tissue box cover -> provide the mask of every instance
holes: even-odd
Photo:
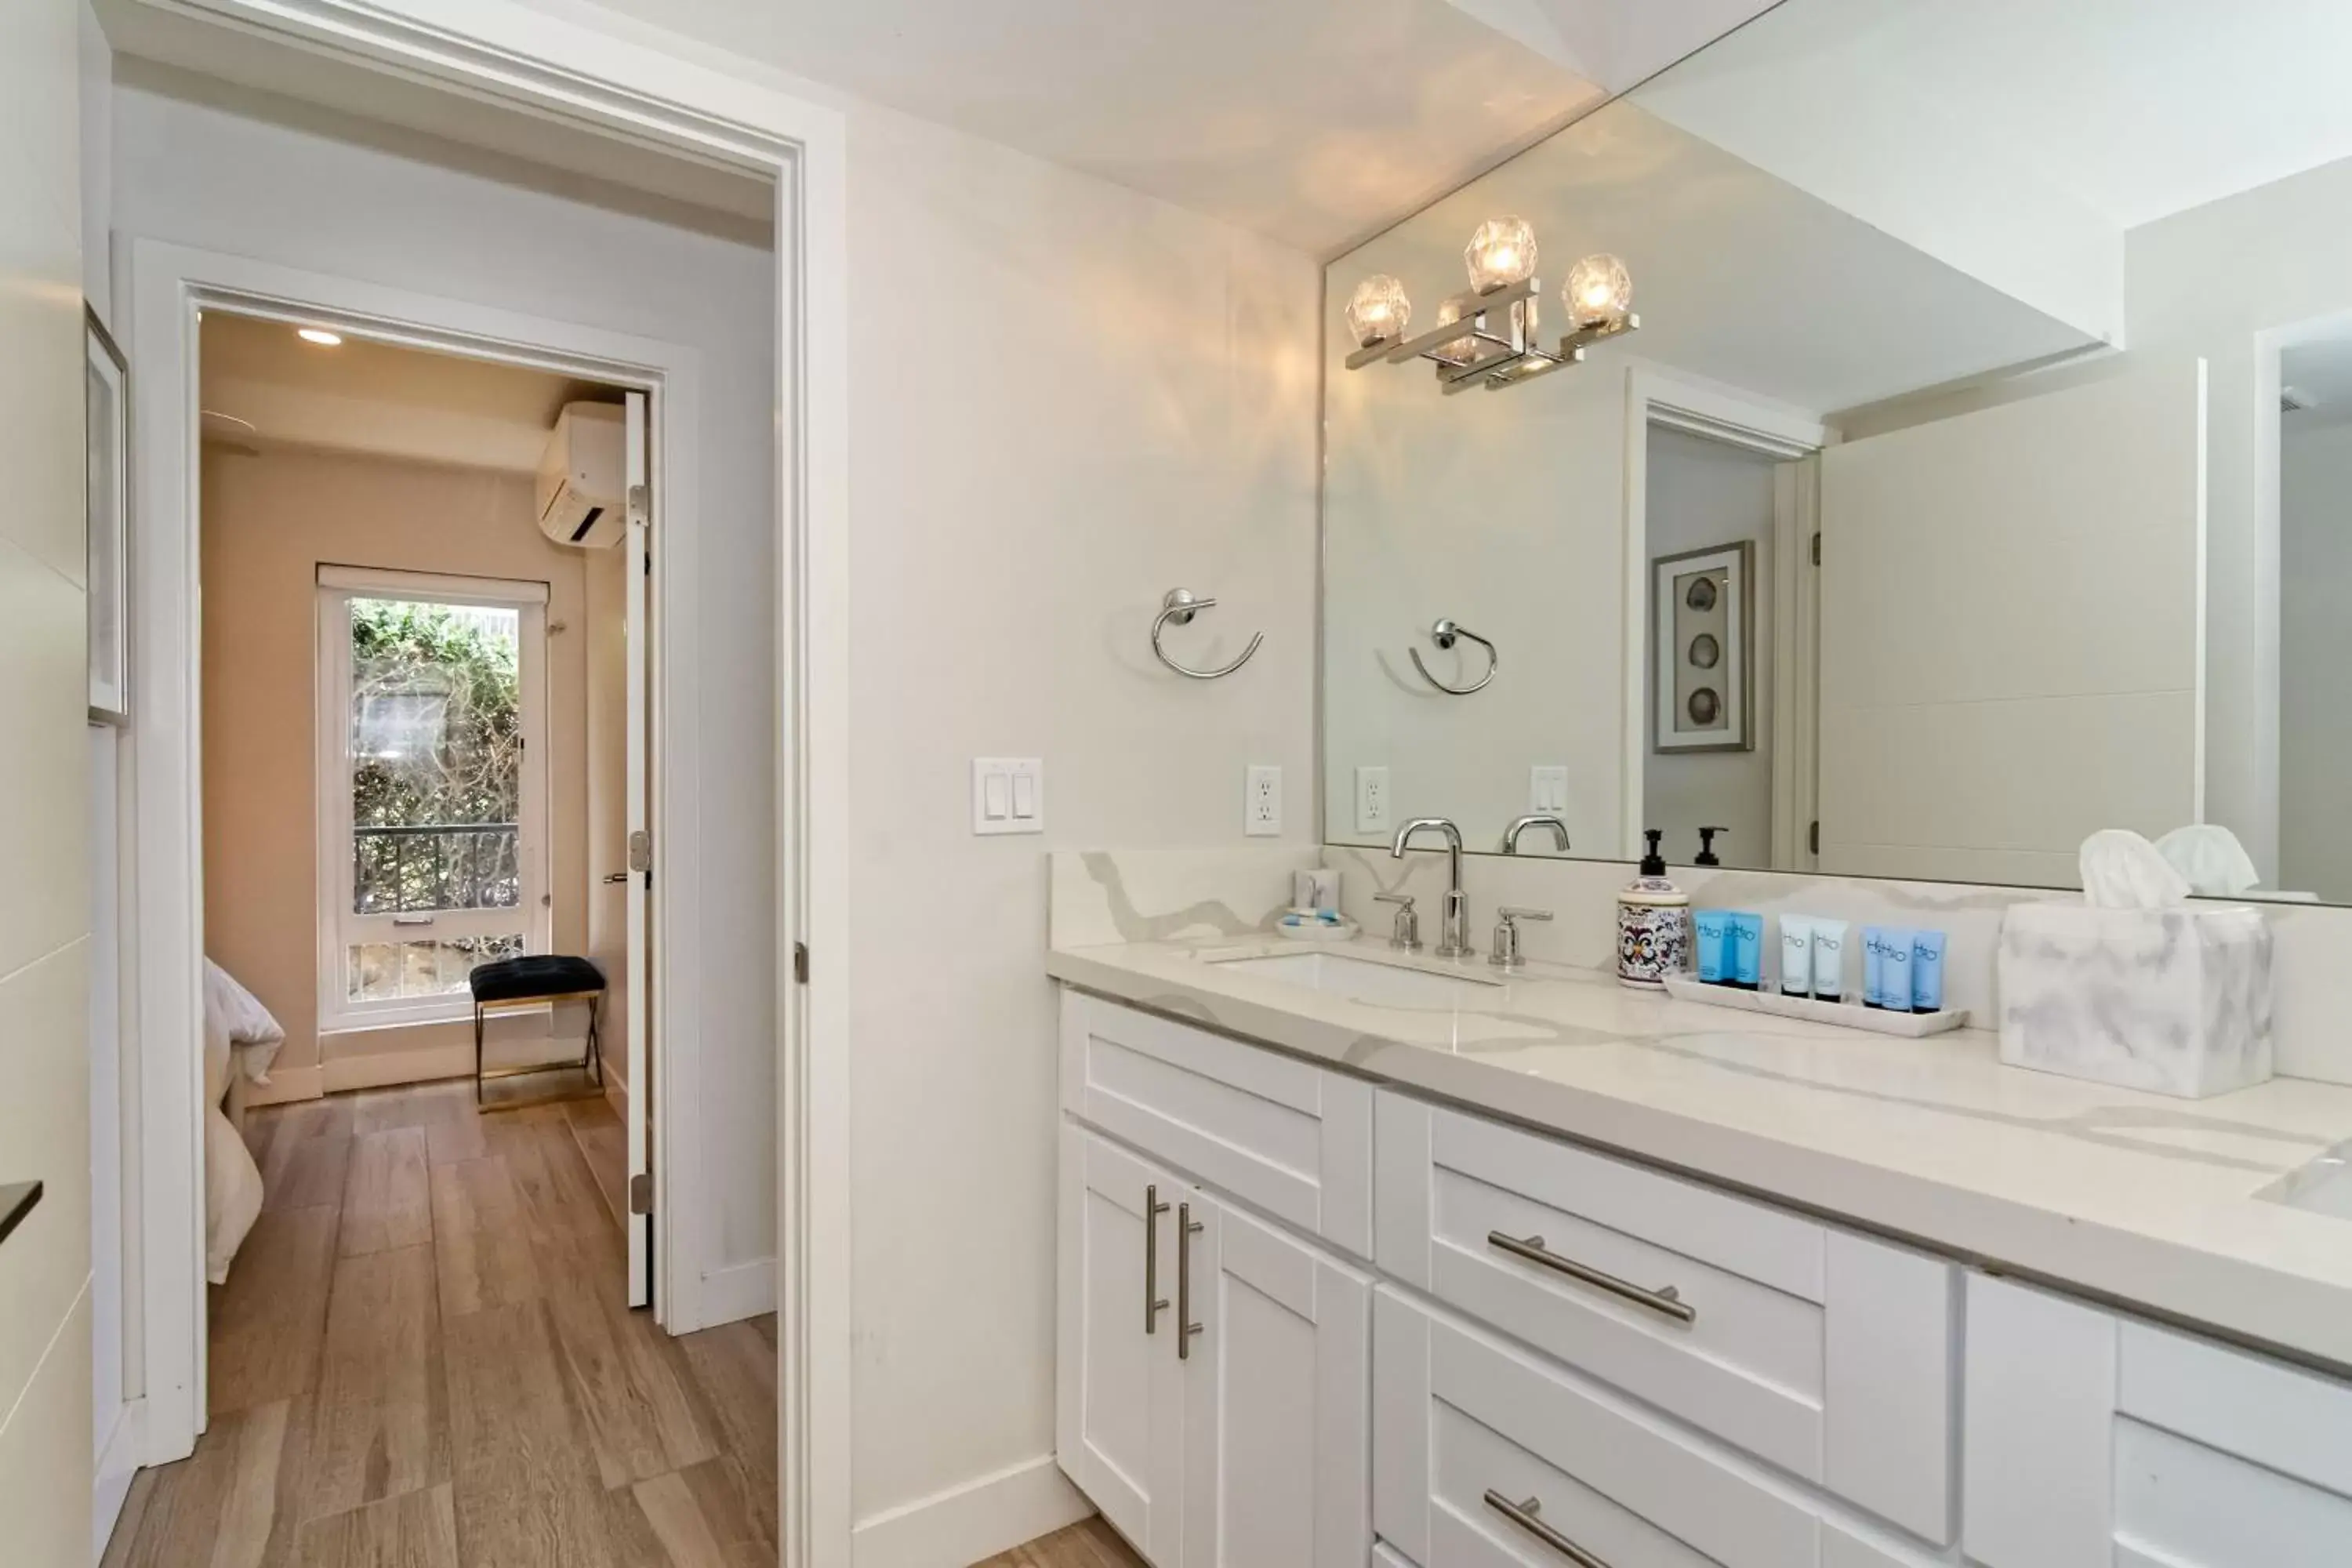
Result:
[[[2242,907],[2128,910],[2052,902],[2012,906],[2005,915],[1998,958],[2000,1055],[2006,1063],[2183,1097],[2201,1098],[2266,1081],[2273,1074],[2270,931],[2259,911]]]

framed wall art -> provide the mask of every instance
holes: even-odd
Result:
[[[1654,558],[1652,667],[1651,670],[1656,752],[1746,751],[1755,746],[1750,720],[1752,542],[1744,542]]]
[[[129,372],[126,360],[95,313],[85,306],[86,474],[88,635],[88,703],[91,720],[120,725],[129,717],[128,555]]]

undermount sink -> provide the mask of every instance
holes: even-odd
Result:
[[[2262,1190],[2257,1197],[2299,1209],[2352,1220],[2352,1143],[2340,1144]]]
[[[1460,1005],[1489,997],[1501,982],[1480,975],[1447,975],[1325,952],[1310,952],[1213,961],[1222,968],[1267,978],[1346,999],[1376,1005],[1412,1007]]]

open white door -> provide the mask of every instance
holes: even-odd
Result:
[[[629,876],[626,886],[625,1078],[627,1084],[626,1155],[628,1174],[627,1301],[631,1307],[653,1306],[653,1232],[652,1120],[656,1089],[651,1069],[649,1021],[651,884],[653,879],[649,757],[649,661],[652,644],[647,588],[651,568],[648,399],[641,391],[625,394],[625,487],[628,531],[622,546],[625,629],[626,759],[625,808]]]
[[[2119,826],[2154,836],[2202,817],[2202,583],[2205,511],[2205,378],[2202,360],[2168,358],[2120,375],[1827,448],[1821,458],[1820,869],[1834,873],[2047,885],[2074,882],[2079,842],[2094,830]]]

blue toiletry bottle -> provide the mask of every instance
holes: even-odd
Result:
[[[1865,1006],[1874,1008],[1885,1006],[1885,933],[1884,928],[1871,926],[1864,928],[1864,1000]]]
[[[1761,914],[1736,912],[1728,917],[1733,983],[1743,990],[1760,990],[1760,974],[1763,921]]]
[[[1921,930],[1914,934],[1911,976],[1913,1011],[1920,1013],[1932,1013],[1943,1010],[1946,932]]]
[[[1890,1011],[1911,1012],[1913,1005],[1912,982],[1914,931],[1902,928],[1884,928],[1880,932],[1883,947],[1882,1006]]]
[[[1704,984],[1722,984],[1730,978],[1730,965],[1727,963],[1729,917],[1726,911],[1709,910],[1696,911],[1694,917],[1696,950],[1696,976]]]

